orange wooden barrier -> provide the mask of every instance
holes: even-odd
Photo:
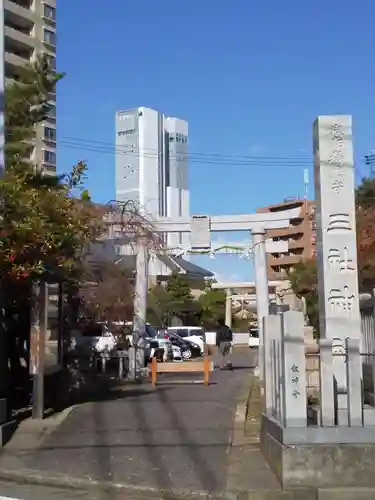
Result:
[[[159,363],[157,362],[156,358],[152,358],[151,369],[151,378],[152,386],[156,387],[157,381],[157,373],[203,373],[203,380],[200,382],[205,385],[209,385],[209,380],[210,374],[213,370],[213,363],[209,357],[205,356],[203,360],[193,361],[188,361],[180,363],[173,362]],[[182,382],[174,381],[174,383],[180,383]],[[184,384],[190,381],[183,381]],[[197,381],[191,381],[196,383]]]

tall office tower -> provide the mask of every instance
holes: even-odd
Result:
[[[26,64],[35,60],[38,55],[44,53],[48,55],[52,68],[56,71],[56,0],[4,0],[4,65],[6,84],[17,78],[18,69]],[[55,174],[56,168],[56,94],[50,94],[52,109],[46,121],[37,128],[35,146],[31,156],[31,162],[41,167],[45,173]]]
[[[123,202],[130,200],[137,202],[144,211],[152,216],[168,216],[172,217],[189,216],[188,163],[187,157],[188,147],[188,122],[175,118],[167,117],[155,110],[143,107],[116,112],[116,200]],[[167,240],[169,246],[175,247],[181,244],[186,245],[188,235],[174,234],[169,234]]]
[[[167,200],[167,211],[166,215],[169,217],[187,217],[190,215],[188,179],[188,145],[187,141],[188,135],[188,126],[187,122],[176,118],[167,117],[164,119],[165,139],[166,184]],[[172,233],[168,235],[168,244],[171,248],[181,245],[186,248],[190,241],[190,237],[188,233]]]

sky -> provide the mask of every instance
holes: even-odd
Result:
[[[313,197],[312,142],[312,123],[319,114],[353,114],[357,181],[369,172],[363,156],[375,148],[375,50],[373,30],[375,4],[374,0],[316,0],[312,2],[296,0],[191,0],[180,2],[173,0],[65,0],[58,5],[58,44],[57,67],[67,75],[57,88],[58,172],[65,172],[78,160],[86,160],[89,166],[87,185],[95,201],[106,202],[115,198],[114,174],[115,162],[115,110],[143,106],[152,107],[167,115],[186,119],[189,124],[189,180],[192,213],[212,215],[254,212],[257,207],[282,201],[285,197],[304,195],[303,170],[309,169],[309,197]],[[194,261],[214,271],[224,280],[250,280],[253,276],[252,263],[235,256],[223,255],[215,258],[199,257]],[[213,234],[213,239],[232,240],[248,239],[248,234]]]

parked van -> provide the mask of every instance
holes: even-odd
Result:
[[[249,333],[249,339],[248,344],[250,348],[258,348],[259,346],[259,333],[258,328],[250,328]]]

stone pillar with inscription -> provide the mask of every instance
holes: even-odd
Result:
[[[353,151],[352,140],[352,116],[339,115],[335,116],[319,116],[313,124],[316,210],[317,252],[320,331],[321,338],[332,339],[334,354],[346,354],[345,338],[360,338],[360,321],[357,261]],[[346,379],[345,356],[336,356],[334,371],[339,394],[346,391]],[[342,398],[343,405],[346,399]]]

